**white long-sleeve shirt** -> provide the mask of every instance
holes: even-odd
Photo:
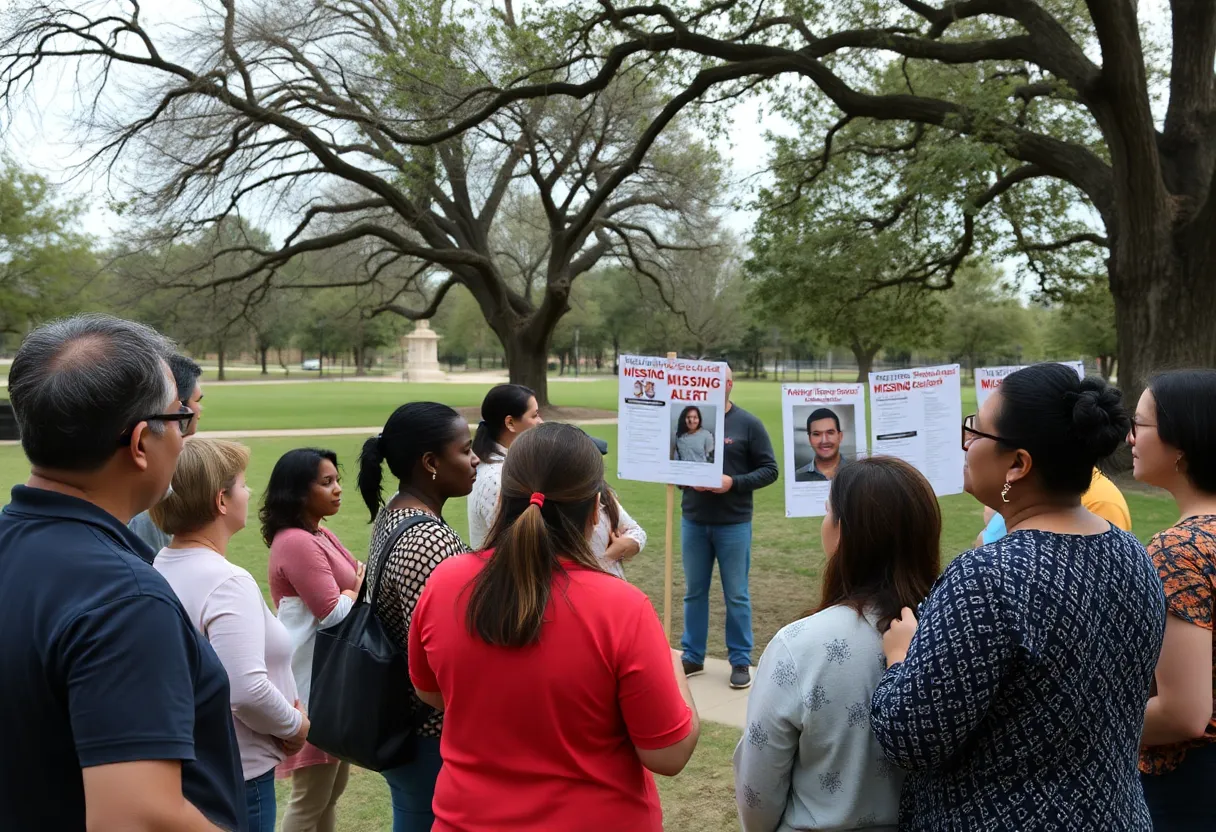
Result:
[[[467,511],[469,530],[468,544],[473,552],[484,550],[489,532],[497,515],[501,486],[502,468],[508,449],[496,444],[494,453],[478,465],[474,487],[468,498]]]
[[[276,739],[292,737],[300,728],[303,716],[293,707],[297,694],[291,666],[292,646],[288,632],[270,610],[251,574],[216,552],[204,548],[178,549],[162,548],[153,563],[178,596],[195,626],[205,635],[228,673],[233,717],[245,780],[251,780],[274,768],[286,756]]]
[[[621,562],[608,559],[603,556],[610,543],[610,522],[606,511],[601,511],[599,520],[591,538],[591,549],[604,569],[624,579],[624,572]],[[623,535],[637,541],[639,548],[639,552],[645,548],[647,537],[645,530],[633,519],[618,501],[618,507],[620,523],[617,530]]]

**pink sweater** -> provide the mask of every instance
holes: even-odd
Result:
[[[278,610],[278,617],[290,634],[293,650],[292,669],[301,702],[307,710],[311,689],[311,670],[317,628],[335,625],[349,613],[354,602],[340,593],[355,587],[357,562],[332,532],[323,527],[315,534],[294,527],[280,531],[272,542],[269,560],[269,581],[272,598]],[[338,761],[308,743],[300,753],[286,760],[279,768],[280,777],[299,768]]]

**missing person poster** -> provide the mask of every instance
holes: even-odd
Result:
[[[961,446],[961,427],[962,419],[960,367],[956,364],[943,366],[870,373],[872,454],[898,457],[913,465],[928,478],[938,496],[961,493],[963,489],[963,452]]]
[[[1030,365],[1020,365],[983,368],[976,368],[975,373],[975,385],[977,400],[977,411],[994,391],[999,388],[1005,378],[1009,375]],[[1082,380],[1085,376],[1085,369],[1084,362],[1079,360],[1057,362],[1075,370]]]
[[[725,362],[622,355],[620,359],[618,423],[618,477],[622,479],[678,485],[716,488],[721,486],[727,369]]]
[[[815,517],[824,515],[832,481],[840,470],[865,454],[865,384],[793,384],[782,386],[782,406],[784,439],[784,471],[790,472],[785,479],[786,517]]]

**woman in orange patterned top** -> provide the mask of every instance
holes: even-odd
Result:
[[[1153,379],[1139,401],[1129,441],[1133,446],[1135,479],[1168,490],[1180,508],[1180,522],[1155,536],[1148,547],[1164,586],[1168,613],[1164,641],[1155,675],[1154,693],[1146,707],[1140,764],[1145,795],[1156,832],[1216,829],[1216,803],[1206,797],[1216,783],[1216,735],[1213,625],[1216,596],[1216,370],[1167,372]]]

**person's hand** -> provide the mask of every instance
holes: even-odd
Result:
[[[722,475],[722,483],[719,488],[707,489],[713,493],[721,494],[729,492],[733,485],[733,478],[727,475]]]
[[[310,729],[310,722],[298,699],[294,703],[294,708],[302,714],[302,720],[300,728],[292,737],[280,740],[281,745],[288,756],[292,756],[300,752],[303,748],[307,740]]]
[[[917,627],[917,619],[913,610],[908,607],[904,607],[899,618],[892,621],[887,631],[883,636],[883,648],[888,667],[892,666],[904,660]]]
[[[362,562],[357,561],[356,572],[356,579],[354,589],[354,591],[357,595],[363,584],[366,571],[366,564]]]
[[[609,535],[609,544],[604,553],[604,559],[616,562],[622,561],[632,557],[639,552],[640,548],[635,540],[622,534],[619,530],[612,530]]]

